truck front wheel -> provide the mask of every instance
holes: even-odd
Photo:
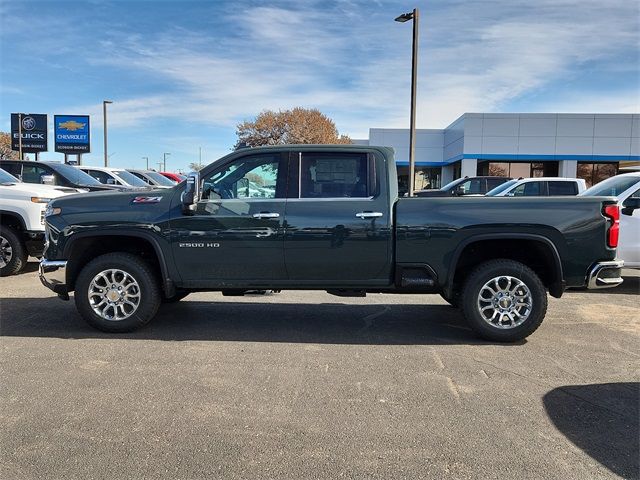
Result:
[[[77,309],[85,320],[95,328],[108,332],[130,332],[145,325],[155,316],[161,301],[161,293],[156,276],[150,266],[138,256],[126,253],[117,252],[99,256],[87,264],[81,271],[75,283],[75,301]]]
[[[22,270],[26,265],[28,256],[25,248],[17,232],[10,227],[2,226],[0,229],[0,277],[8,276],[16,274]]]
[[[547,307],[547,296],[545,287],[535,272],[522,263],[507,259],[499,259],[486,262],[475,268],[466,280],[462,294],[461,304],[464,315],[470,326],[480,337],[491,341],[510,342],[521,340],[533,333],[543,321]]]

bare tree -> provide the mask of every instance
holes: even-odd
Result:
[[[201,170],[204,166],[203,164],[197,162],[193,162],[189,164],[189,167],[190,171],[197,171]]]
[[[11,137],[9,133],[4,132],[0,132],[0,159],[18,159],[19,154],[11,149]]]
[[[317,109],[308,109],[297,107],[291,110],[279,111],[264,110],[252,121],[244,121],[237,126],[238,139],[235,148],[242,146],[252,147],[268,145],[297,144],[347,144],[352,143],[348,136],[339,134],[334,122]]]

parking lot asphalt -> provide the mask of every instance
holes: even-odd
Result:
[[[176,304],[164,306],[152,324],[136,333],[112,335],[90,329],[77,314],[73,302],[61,302],[38,282],[34,263],[20,276],[0,279],[1,362],[2,372],[0,471],[1,479],[250,478],[557,478],[561,479],[638,478],[640,355],[640,274],[629,270],[624,285],[612,291],[568,291],[562,299],[550,299],[547,318],[535,335],[518,344],[492,344],[475,339],[458,312],[435,295],[370,295],[366,298],[338,298],[322,292],[297,291],[263,296],[224,297],[217,293],[197,293]]]

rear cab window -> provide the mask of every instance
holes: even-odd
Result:
[[[374,156],[363,152],[301,152],[292,155],[290,166],[291,178],[288,198],[313,199],[342,198],[366,198],[375,197],[378,192]]]
[[[576,182],[566,181],[548,181],[549,196],[574,196],[578,194],[578,188]]]

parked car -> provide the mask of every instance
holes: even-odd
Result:
[[[162,175],[166,177],[175,183],[179,183],[185,180],[186,180],[186,176],[181,174],[169,172],[158,172]]]
[[[79,313],[94,327],[111,332],[131,331],[150,322],[162,302],[178,301],[193,291],[245,292],[251,290],[313,289],[339,296],[364,296],[368,293],[439,293],[453,304],[459,304],[470,326],[484,339],[515,342],[536,331],[546,314],[547,292],[559,298],[567,287],[605,288],[619,284],[622,261],[616,260],[618,206],[613,198],[583,197],[515,198],[508,202],[490,198],[397,198],[396,165],[391,148],[353,145],[292,145],[235,150],[169,190],[157,190],[147,197],[127,192],[98,197],[87,195],[54,200],[45,221],[50,240],[39,270],[42,283],[66,300],[72,290]],[[248,181],[271,186],[269,196],[254,197]]]
[[[477,177],[464,177],[453,181],[438,189],[434,189],[422,190],[415,192],[415,196],[422,197],[445,197],[456,196],[479,195],[483,195],[494,188],[512,179],[508,177],[490,176],[479,176]]]
[[[89,191],[122,190],[126,188],[113,185],[104,185],[82,171],[70,165],[57,162],[21,160],[10,160],[2,159],[0,162],[0,167],[23,182],[33,184],[43,184],[82,189]]]
[[[152,170],[148,170],[128,169],[128,171],[137,177],[142,180],[148,185],[156,187],[165,188],[172,187],[176,184],[163,175],[158,172]]]
[[[102,184],[111,185],[116,185],[133,188],[149,188],[148,184],[126,170],[119,168],[88,166],[82,165],[84,166],[75,166],[92,177]]]
[[[607,179],[591,187],[580,195],[585,197],[600,196],[611,196],[616,198],[621,209],[619,235],[618,257],[624,261],[624,266],[631,268],[640,268],[640,172],[632,172],[618,175]]]
[[[522,178],[508,181],[486,193],[486,196],[554,196],[574,196],[586,191],[586,183],[584,179],[557,177],[541,177],[539,178]]]
[[[40,257],[44,249],[44,214],[47,203],[54,198],[80,192],[76,189],[46,185],[24,183],[0,168],[0,276],[6,276],[18,273],[25,267],[28,255]]]

